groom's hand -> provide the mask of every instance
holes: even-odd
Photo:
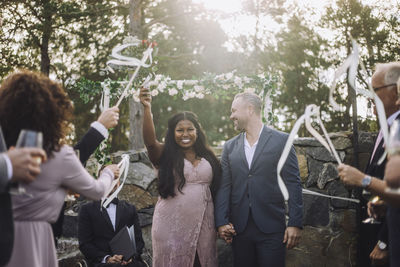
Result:
[[[286,247],[287,249],[291,249],[299,244],[299,243],[301,236],[301,229],[297,227],[287,227],[285,231],[283,243],[286,243]]]
[[[236,231],[235,231],[233,226],[230,222],[229,224],[218,227],[218,232],[219,236],[223,239],[229,244],[232,242],[234,234],[235,235],[236,235]]]

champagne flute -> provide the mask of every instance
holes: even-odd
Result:
[[[23,129],[20,133],[18,139],[17,138],[16,148],[29,147],[43,148],[43,134],[40,132],[29,130]],[[19,195],[24,194],[30,196],[32,195],[28,194],[27,194],[25,189],[20,183],[16,183],[16,186],[12,186],[10,190],[11,195],[12,194]],[[42,161],[42,158],[39,156],[35,157],[35,158],[39,165]]]

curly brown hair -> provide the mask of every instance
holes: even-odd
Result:
[[[58,151],[63,143],[69,123],[72,117],[73,111],[73,107],[71,101],[63,89],[61,85],[51,80],[45,75],[27,70],[20,70],[8,76],[3,82],[0,87],[0,124],[2,128],[7,146],[15,146],[19,134],[22,129],[26,129],[43,132],[43,148],[50,158],[53,151]]]

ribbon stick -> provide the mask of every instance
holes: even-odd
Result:
[[[277,174],[278,184],[284,198],[287,201],[289,198],[288,190],[287,189],[280,174],[290,152],[294,139],[304,121],[308,131],[335,157],[336,160],[340,165],[341,161],[337,152],[332,143],[320,118],[319,112],[319,107],[315,105],[310,105],[306,107],[305,112],[296,122],[290,133],[280,158],[277,165]],[[310,122],[312,116],[316,116],[317,121],[321,127],[324,133],[325,139],[311,126],[311,120]]]
[[[348,201],[356,203],[358,203],[361,201],[357,199],[343,197],[328,195],[320,193],[306,189],[302,189],[303,194],[313,195],[316,196],[328,198],[332,199],[336,199],[341,200]]]
[[[125,44],[116,46],[112,51],[112,55],[115,59],[110,60],[106,63],[108,67],[111,72],[114,72],[110,65],[127,66],[136,67],[135,71],[131,77],[128,83],[118,101],[116,105],[118,107],[122,101],[128,94],[129,87],[131,88],[133,81],[136,77],[141,67],[145,67],[146,68],[151,66],[152,62],[152,50],[153,52],[152,44],[149,44],[148,48],[143,52],[143,56],[141,60],[138,60],[137,58],[125,56],[120,54],[121,51],[126,48],[132,46],[138,46],[140,42],[132,42],[134,43]],[[145,63],[149,60],[150,63],[148,64]]]
[[[115,58],[110,60],[106,63],[109,68],[108,69],[113,73],[115,72],[114,71],[110,65],[125,66],[135,67],[139,66],[146,67],[146,68],[151,66],[152,60],[150,57],[150,64],[146,64],[145,61],[143,61],[133,57],[123,56],[125,55],[120,54],[121,51],[129,47],[134,46],[138,46],[140,42],[134,42],[132,43],[131,43],[119,45],[113,48],[111,56]]]
[[[349,70],[349,74],[348,79],[349,83],[353,88],[354,89],[356,88],[355,83],[355,79],[357,71],[359,59],[359,51],[357,43],[352,39],[353,50],[352,53],[339,68],[335,71],[334,78],[334,79],[330,88],[329,95],[329,102],[334,109],[335,110],[341,110],[341,109],[338,103],[334,100],[333,95],[337,82],[338,79]]]
[[[306,128],[328,151],[334,156],[336,161],[341,165],[341,161],[336,150],[333,145],[325,128],[320,117],[320,110],[318,106],[312,104],[306,107],[305,116],[305,124]],[[311,117],[315,115],[317,121],[321,128],[324,134],[325,138],[325,139],[312,127],[311,122]]]
[[[368,98],[373,98],[376,108],[378,116],[378,119],[383,136],[383,139],[386,145],[387,144],[388,138],[388,127],[383,103],[374,91],[369,81],[368,84],[368,90],[362,89],[361,88],[357,89],[355,81],[359,62],[362,70],[365,75],[368,76],[366,69],[362,61],[359,60],[359,48],[357,43],[352,37],[352,42],[353,50],[351,54],[340,67],[336,70],[333,82],[330,88],[329,101],[332,106],[335,110],[340,110],[339,105],[334,101],[333,96],[333,92],[336,86],[336,80],[349,69],[348,80],[351,87],[359,93],[363,95]],[[385,146],[385,152],[378,161],[378,166],[385,160],[387,153],[387,149]]]
[[[283,167],[286,161],[292,146],[295,137],[299,129],[304,121],[305,115],[303,114],[296,122],[290,133],[280,158],[277,165],[277,173],[278,185],[280,189],[285,201],[288,201],[289,197],[289,194],[286,186],[284,183],[282,178],[280,174]]]
[[[122,189],[126,180],[129,169],[129,162],[130,164],[129,156],[128,154],[124,154],[123,156],[122,154],[122,159],[118,164],[118,166],[120,170],[120,176],[119,178],[114,180],[111,185],[109,189],[106,192],[104,197],[101,202],[101,207],[102,205],[105,209],[113,199],[116,198],[119,193]],[[122,175],[123,175],[123,180],[119,187],[108,197],[107,197],[115,187],[119,180]]]
[[[139,70],[142,65],[138,65],[136,69],[124,91],[117,103],[116,106],[118,107],[123,99],[125,98],[128,93],[128,91],[131,86],[133,82],[133,81],[137,75]],[[151,58],[152,49],[150,43],[149,47],[144,53],[143,57],[141,61],[142,63],[146,62],[149,57]]]

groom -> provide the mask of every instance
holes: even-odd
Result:
[[[285,265],[285,247],[291,249],[299,243],[302,225],[302,191],[296,154],[292,148],[281,174],[289,192],[289,219],[287,225],[285,219],[285,203],[277,182],[277,164],[289,135],[269,128],[263,125],[261,117],[262,101],[257,95],[250,93],[242,93],[235,96],[232,104],[230,117],[234,123],[235,129],[242,132],[225,143],[221,159],[222,171],[222,182],[215,199],[215,219],[219,234],[228,243],[232,242],[235,267],[246,266],[269,266],[280,267]]]

